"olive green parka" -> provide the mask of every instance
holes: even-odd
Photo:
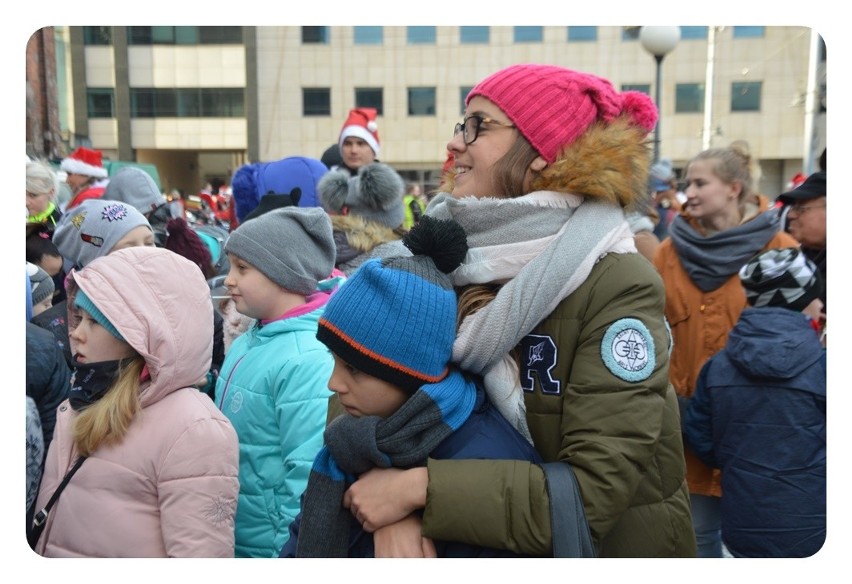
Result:
[[[533,387],[524,394],[528,424],[536,447],[546,461],[562,460],[571,464],[579,484],[589,525],[600,557],[695,557],[696,550],[688,497],[679,415],[675,393],[668,381],[670,337],[664,318],[665,295],[661,278],[647,259],[637,253],[607,254],[595,264],[588,278],[529,334],[551,339],[553,348],[549,372],[532,375]],[[549,503],[544,476],[539,466],[521,461],[429,461],[427,500],[423,517],[423,536],[508,549],[523,554],[549,556],[552,548]],[[624,206],[646,189],[649,158],[643,137],[623,124],[616,123],[591,129],[533,182],[533,190],[554,190],[608,198]],[[634,382],[614,374],[606,364],[604,346],[620,323],[640,322],[654,367]],[[525,375],[524,355],[521,351],[521,374]]]

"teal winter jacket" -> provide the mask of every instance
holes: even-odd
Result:
[[[227,353],[215,390],[215,403],[236,429],[240,443],[239,497],[235,522],[235,556],[240,557],[276,557],[289,537],[288,527],[299,512],[300,501],[314,458],[322,445],[330,392],[327,386],[333,367],[333,358],[328,349],[316,339],[317,323],[324,309],[325,297],[318,308],[262,325],[256,324],[235,340]]]

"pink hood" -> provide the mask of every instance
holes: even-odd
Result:
[[[77,320],[73,315],[73,299],[78,289],[82,289],[95,305],[139,354],[145,359],[151,379],[149,384],[143,386],[140,396],[143,408],[155,403],[171,392],[204,381],[211,364],[213,337],[213,309],[209,294],[209,288],[196,264],[173,252],[161,248],[135,247],[116,251],[96,259],[83,269],[69,275],[67,282],[69,314],[68,318],[69,334],[76,328]],[[156,282],[156,289],[150,288],[150,282]]]
[[[49,516],[35,551],[41,555],[63,557],[234,557],[234,519],[238,494],[239,441],[231,424],[206,394],[190,386],[205,377],[211,362],[213,331],[213,309],[206,282],[196,264],[166,249],[138,247],[121,250],[95,260],[68,278],[69,307],[81,289],[146,362],[150,377],[140,388],[142,411],[134,417],[121,441],[101,443],[68,483]],[[66,400],[58,406],[56,426],[45,463],[37,507],[45,505],[76,458],[75,425],[77,415]],[[77,325],[69,317],[69,331]]]

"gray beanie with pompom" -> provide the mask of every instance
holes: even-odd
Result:
[[[352,177],[345,171],[332,171],[325,175],[318,184],[319,198],[324,209],[331,214],[352,214],[383,225],[392,229],[400,227],[404,220],[404,210],[403,199],[405,187],[402,179],[397,172],[384,163],[373,163],[361,167],[356,176]]]

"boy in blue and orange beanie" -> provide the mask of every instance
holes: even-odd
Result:
[[[317,336],[334,354],[334,368],[327,386],[336,393],[345,412],[333,420],[324,433],[324,445],[315,460],[302,502],[301,513],[291,525],[289,539],[280,557],[374,557],[373,535],[365,530],[344,503],[344,492],[358,476],[372,468],[424,466],[427,458],[510,459],[541,461],[533,447],[489,402],[479,379],[465,374],[450,363],[456,331],[457,298],[448,274],[459,265],[467,250],[465,231],[456,223],[425,216],[403,240],[414,256],[370,260],[355,272],[330,300],[319,323]],[[507,556],[511,553],[454,542],[425,541],[424,553],[441,557]],[[405,519],[419,524],[418,514]]]

